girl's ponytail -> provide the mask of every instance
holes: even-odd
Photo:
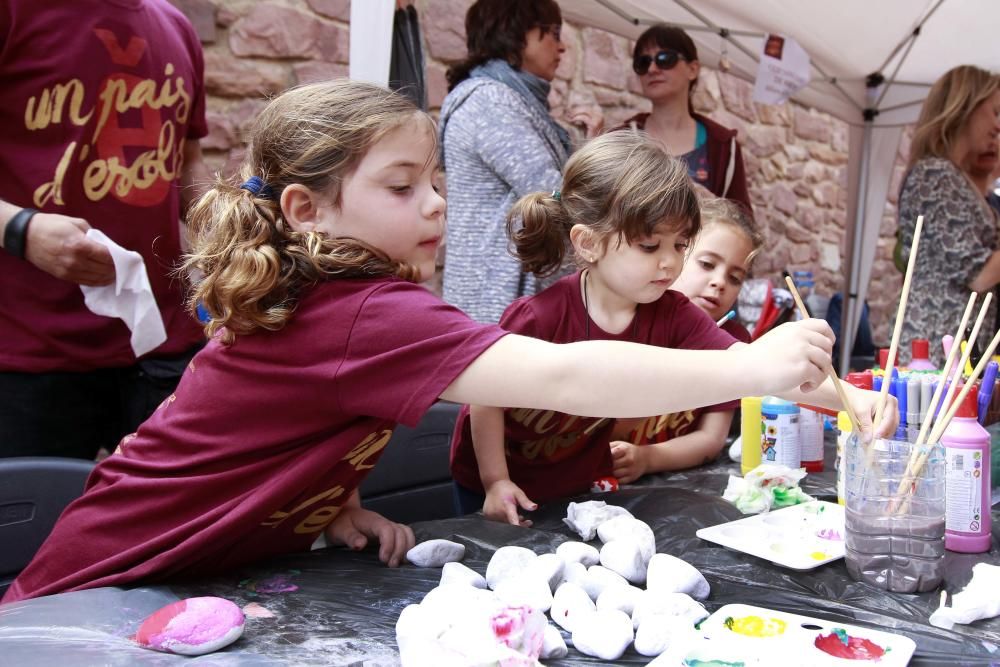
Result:
[[[567,251],[569,219],[557,192],[550,194],[538,192],[523,197],[513,206],[507,217],[507,231],[512,247],[512,254],[520,260],[523,270],[541,277],[549,276],[559,270]]]

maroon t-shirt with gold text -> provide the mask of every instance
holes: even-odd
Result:
[[[636,319],[619,334],[607,333],[588,317],[580,293],[580,273],[575,273],[558,281],[538,295],[518,299],[507,308],[499,324],[508,331],[557,343],[566,343],[587,340],[589,320],[589,340],[620,340],[670,348],[695,349],[726,349],[736,341],[682,294],[668,289],[658,301],[637,306]],[[594,480],[612,475],[610,436],[615,420],[607,420],[588,433],[584,432],[599,420],[546,410],[505,409],[505,448],[510,478],[535,502],[545,502],[587,492]],[[451,468],[455,481],[468,489],[483,492],[472,440],[468,406],[463,406],[452,439]],[[735,407],[736,402],[724,403],[720,410]]]
[[[313,288],[302,299],[289,323],[279,331],[260,331],[240,337],[228,348],[214,340],[195,356],[175,391],[134,434],[123,439],[121,450],[100,463],[89,478],[84,495],[69,506],[34,559],[13,584],[3,602],[71,590],[220,572],[275,554],[308,549],[377,461],[397,422],[413,426],[454,379],[505,332],[497,326],[479,324],[419,286],[398,279],[335,280]]]
[[[151,356],[179,355],[205,340],[200,324],[185,309],[182,279],[174,273],[181,255],[179,180],[183,172],[184,143],[207,135],[202,48],[189,20],[166,0],[6,0],[0,6],[0,198],[10,204],[83,219],[123,247],[141,254],[169,338]],[[135,362],[127,326],[120,319],[97,315],[86,308],[79,284],[54,277],[25,260],[0,251],[0,371],[24,372],[79,371],[128,366]]]

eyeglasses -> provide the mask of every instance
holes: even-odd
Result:
[[[538,26],[540,28],[542,36],[548,33],[552,34],[556,42],[561,42],[561,34],[562,24],[543,24]]]
[[[674,50],[660,50],[654,57],[647,54],[641,55],[634,59],[633,64],[634,71],[639,75],[644,75],[648,72],[651,65],[654,61],[659,70],[664,71],[674,68],[681,59],[687,62],[688,59],[679,52]]]

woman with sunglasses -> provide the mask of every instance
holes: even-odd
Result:
[[[507,306],[518,297],[535,294],[541,288],[535,276],[521,271],[519,263],[509,254],[505,223],[508,210],[523,195],[540,190],[554,191],[561,181],[561,170],[572,150],[569,133],[551,117],[547,96],[565,47],[561,40],[562,13],[554,0],[477,0],[466,14],[468,58],[447,71],[450,90],[441,108],[439,131],[448,195],[447,258],[443,275],[443,297],[480,322],[497,322]],[[600,131],[600,120],[585,113],[567,119],[573,124],[582,123],[591,137]]]
[[[644,131],[663,145],[669,152],[685,161],[692,180],[718,196],[737,201],[752,212],[740,146],[736,140],[736,132],[694,112],[691,98],[700,70],[695,43],[682,29],[658,23],[642,33],[635,44],[633,56],[633,69],[639,77],[644,96],[652,102],[652,113],[638,113],[618,129],[630,128]]]

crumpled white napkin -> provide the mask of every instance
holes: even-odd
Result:
[[[162,318],[153,294],[142,256],[137,252],[124,249],[99,230],[90,228],[85,236],[109,248],[114,264],[116,276],[113,284],[99,287],[81,286],[86,306],[95,314],[122,319],[131,331],[131,345],[135,355],[139,357],[161,345],[167,338]]]
[[[991,618],[1000,614],[1000,566],[983,563],[977,563],[972,570],[973,575],[966,588],[952,597],[952,607],[941,606],[929,617],[929,622],[936,627],[950,630],[955,623],[966,624],[985,618]]]

